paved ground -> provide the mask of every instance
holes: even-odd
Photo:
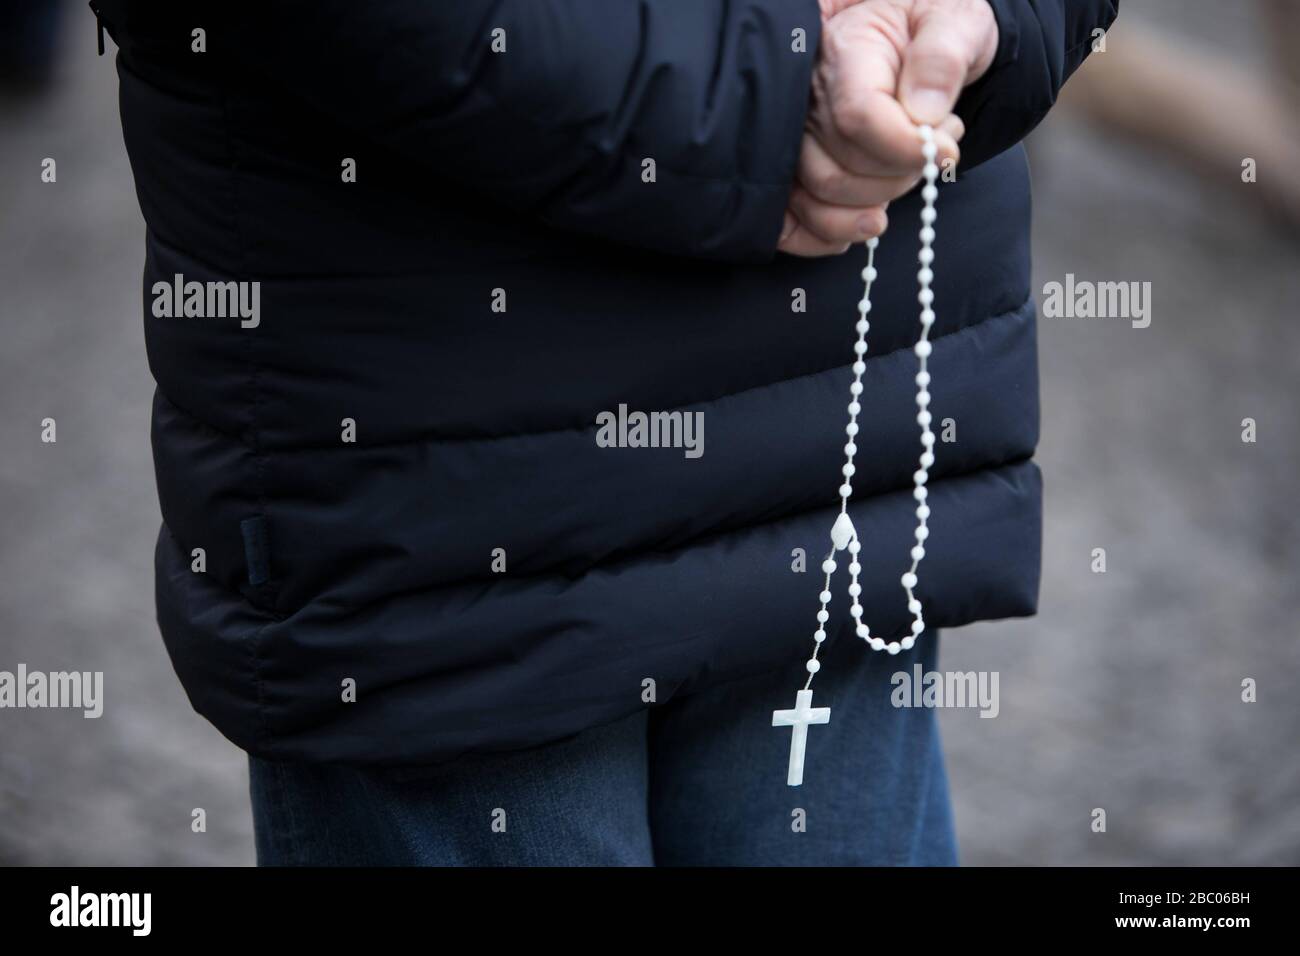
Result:
[[[1209,187],[1058,115],[1033,144],[1037,213],[1036,282],[1065,277],[1153,282],[1154,317],[1146,330],[1115,320],[1044,320],[1041,335],[1047,504],[1043,601],[1037,620],[968,628],[945,636],[945,667],[1001,672],[1001,715],[992,721],[955,711],[943,714],[963,856],[968,863],[1299,863],[1300,859],[1300,704],[1292,691],[1300,663],[1297,513],[1300,431],[1295,423],[1300,365],[1298,244],[1252,218],[1235,182]],[[69,712],[0,711],[0,862],[125,864],[249,863],[252,859],[244,758],[191,711],[171,671],[153,623],[150,560],[157,515],[147,432],[149,391],[138,314],[143,231],[117,126],[113,64],[94,56],[90,16],[73,15],[63,84],[38,102],[0,102],[5,132],[0,165],[0,665],[107,671],[115,704],[97,722]],[[1251,43],[1240,17],[1205,16],[1208,0],[1195,0],[1187,22]],[[58,183],[40,184],[38,166],[46,155],[58,160]],[[39,421],[57,418],[58,444],[38,442]],[[1241,418],[1258,419],[1258,443],[1240,442]],[[1240,681],[1259,681],[1259,703],[1241,703]],[[1106,548],[1108,573],[1091,573],[1091,551]],[[191,809],[206,809],[208,832],[191,833]],[[1108,832],[1090,833],[1091,811],[1107,811]]]

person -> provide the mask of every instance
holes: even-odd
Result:
[[[248,754],[258,861],[267,864],[951,864],[957,857],[934,712],[890,706],[891,672],[937,666],[937,630],[1036,610],[1040,530],[1034,306],[1029,287],[1029,182],[1022,140],[1117,13],[1115,0],[548,0],[157,5],[95,0],[96,17],[116,43],[123,133],[146,225],[143,325],[156,390],[152,429],[162,524],[156,548],[158,625],[193,707]],[[819,567],[837,511],[846,397],[866,239],[880,237],[851,516],[863,543],[862,602],[875,635],[904,635],[911,620],[898,586],[913,536],[917,234],[922,123],[935,127],[942,176],[934,266],[932,531],[919,587],[927,628],[914,648],[891,658],[857,641],[847,615],[829,625],[817,693],[836,719],[810,729],[803,786],[785,786],[790,731],[771,724],[806,676]]]

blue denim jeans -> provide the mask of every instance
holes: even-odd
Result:
[[[936,715],[932,709],[897,709],[890,704],[891,676],[920,662],[927,671],[936,668],[938,634],[927,634],[912,651],[893,656],[871,652],[853,637],[835,641],[823,656],[825,667],[814,682],[815,705],[832,707],[831,722],[808,728],[806,776],[800,788],[785,784],[791,729],[771,726],[772,710],[789,707],[807,675],[799,664],[677,699],[553,744],[521,751],[473,755],[428,768],[364,769],[250,759],[250,784],[259,865],[955,865],[956,847]]]

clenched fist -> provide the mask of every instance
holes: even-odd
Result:
[[[887,224],[885,206],[917,185],[924,163],[916,125],[934,125],[940,161],[957,159],[964,125],[952,112],[962,89],[986,72],[996,52],[999,31],[987,0],[819,0],[824,21],[818,61],[813,76],[811,103],[795,181],[778,250],[798,255],[815,256],[843,253],[851,244],[882,234]]]

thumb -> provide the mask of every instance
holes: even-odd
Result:
[[[996,46],[997,29],[987,2],[932,7],[914,27],[911,41],[904,51],[899,87],[899,100],[914,122],[938,126],[953,109],[963,87],[987,69],[991,48]]]

